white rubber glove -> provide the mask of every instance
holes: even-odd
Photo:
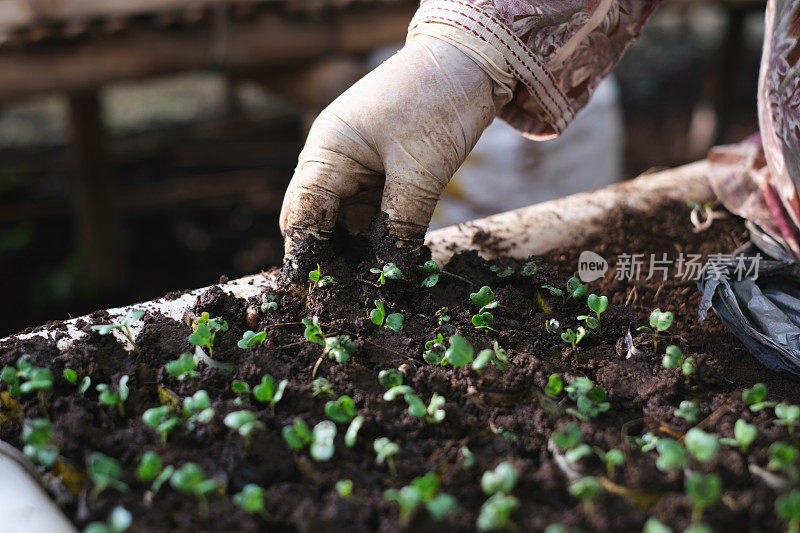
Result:
[[[285,241],[286,262],[292,263],[297,250],[308,236],[326,240],[337,221],[352,232],[366,231],[378,208],[388,214],[388,228],[398,248],[416,249],[420,246],[441,193],[497,112],[511,97],[513,77],[495,66],[504,63],[497,51],[464,46],[450,39],[417,34],[396,54],[352,86],[323,111],[312,126],[283,203],[280,222]],[[444,33],[459,38],[457,29],[444,27]]]

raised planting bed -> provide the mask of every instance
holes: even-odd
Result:
[[[396,531],[401,529],[470,531],[492,527],[539,532],[554,524],[590,531],[640,531],[651,516],[679,531],[702,522],[717,531],[777,531],[787,526],[783,518],[798,516],[800,495],[787,497],[798,478],[794,426],[800,424],[800,408],[763,402],[800,402],[797,386],[763,369],[713,315],[701,327],[695,319],[699,297],[693,281],[670,275],[616,280],[614,265],[619,254],[702,254],[729,253],[748,238],[742,222],[731,215],[694,234],[685,200],[665,199],[644,213],[625,206],[621,199],[636,188],[626,184],[613,200],[607,191],[584,197],[585,211],[540,225],[585,228],[584,235],[562,238],[556,251],[537,237],[527,244],[503,234],[498,242],[482,223],[450,231],[455,248],[474,246],[497,258],[483,259],[471,251],[455,253],[431,287],[419,287],[431,272],[404,270],[399,280],[392,269],[357,253],[323,262],[307,288],[285,291],[269,286],[274,275],[186,294],[140,307],[147,312],[132,323],[135,352],[119,329],[107,335],[92,326],[123,322],[119,312],[102,312],[4,340],[0,349],[0,365],[22,371],[17,385],[10,370],[3,373],[0,437],[42,464],[39,471],[67,517],[80,528],[107,517],[117,505],[132,513],[131,531],[198,530]],[[610,260],[612,267],[603,279],[582,286],[570,280],[582,250],[592,250]],[[655,308],[673,314],[672,324],[656,336],[645,329]],[[561,335],[582,326],[589,331],[575,346]],[[594,299],[590,294],[608,297],[607,310]],[[224,323],[214,338],[211,352],[208,333]],[[540,245],[539,256],[519,256]],[[664,328],[670,320],[656,316],[655,325]],[[437,243],[434,257],[446,256]]]

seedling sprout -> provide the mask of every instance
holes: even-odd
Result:
[[[117,324],[97,325],[93,325],[90,329],[101,335],[106,335],[111,333],[116,330],[120,332],[130,343],[134,350],[138,352],[139,350],[134,340],[130,327],[133,323],[139,320],[144,316],[145,312],[144,310],[134,309],[130,309],[126,314],[121,323]]]
[[[62,372],[66,381],[76,386],[77,387],[77,391],[82,398],[91,385],[91,378],[88,376],[84,376],[78,383],[78,376],[77,372],[71,369],[66,369]]]
[[[556,373],[551,375],[545,388],[545,392],[548,396],[552,397],[556,397],[562,392],[563,388],[563,379],[561,375]]]
[[[499,492],[506,493],[510,493],[513,489],[517,480],[517,475],[516,470],[511,463],[504,461],[497,465],[494,470],[488,470],[483,473],[481,480],[481,487],[485,495],[490,496]]]
[[[243,487],[242,491],[233,496],[233,500],[236,505],[247,513],[254,515],[259,515],[263,517],[267,516],[265,505],[265,489],[253,483],[248,483]]]
[[[680,470],[688,466],[688,459],[685,448],[675,440],[667,438],[660,438],[655,446],[659,456],[656,462],[657,468],[663,472],[667,472],[675,470]]]
[[[319,288],[336,283],[335,279],[329,275],[322,275],[321,269],[319,263],[316,269],[309,272],[308,276],[314,288]]]
[[[723,438],[719,441],[723,444],[739,447],[742,453],[747,453],[748,450],[757,437],[758,431],[755,425],[749,424],[744,419],[738,419],[734,426],[734,439]]]
[[[597,416],[602,413],[607,412],[610,408],[610,403],[606,401],[607,397],[607,392],[601,387],[597,386],[589,379],[584,377],[580,377],[572,380],[565,388],[570,399],[576,402],[577,409],[569,408],[565,411],[582,420],[586,421]]]
[[[780,441],[776,441],[770,445],[768,450],[769,460],[767,467],[771,470],[785,473],[788,477],[792,484],[796,484],[800,479],[797,468],[795,464],[799,453],[795,447]]]
[[[234,400],[234,404],[238,406],[249,402],[249,400],[251,393],[251,388],[248,383],[244,382],[240,380],[234,380],[231,384],[231,389],[237,396]]]
[[[495,265],[490,266],[490,271],[496,274],[498,278],[503,278],[508,277],[514,274],[515,272],[514,268],[506,266],[506,267],[497,264],[493,264]]]
[[[269,292],[265,292],[262,297],[262,301],[261,308],[262,313],[267,313],[278,309],[279,305],[277,301],[276,297],[273,293]]]
[[[439,266],[434,260],[428,260],[423,265],[416,267],[420,272],[426,276],[421,283],[420,287],[427,287],[429,288],[435,286],[438,282],[441,271]]]
[[[775,425],[786,426],[790,434],[794,434],[794,430],[800,423],[800,406],[783,403],[780,403],[775,406],[775,415],[778,419],[773,421]]]
[[[185,398],[183,402],[183,414],[186,419],[187,428],[191,431],[199,424],[208,424],[212,419],[214,415],[214,411],[210,404],[210,398],[208,394],[205,390],[199,390],[190,397]]]
[[[494,321],[494,316],[487,310],[496,308],[499,304],[495,299],[495,295],[489,286],[482,286],[477,293],[470,293],[470,299],[474,304],[480,308],[477,314],[473,315],[471,321],[474,327],[485,332],[498,330],[491,327]]]
[[[685,357],[681,349],[675,345],[671,345],[666,348],[665,353],[662,359],[662,366],[666,369],[673,369],[680,368],[683,374],[686,376],[693,374],[695,370],[695,361],[694,357]]]
[[[477,371],[481,371],[487,367],[490,363],[494,364],[500,371],[506,371],[510,366],[507,352],[499,347],[499,343],[494,341],[492,349],[485,349],[480,352],[472,363],[472,368]]]
[[[310,455],[317,461],[328,461],[335,453],[334,439],[337,432],[336,425],[329,420],[322,421],[315,426],[312,431],[306,423],[300,418],[295,418],[293,425],[283,427],[282,433],[284,440],[291,449],[298,451],[303,450],[306,446],[310,446]]]
[[[684,439],[686,448],[692,455],[696,459],[702,463],[709,461],[715,457],[719,449],[719,440],[714,434],[708,433],[699,428],[694,427],[687,432]]]
[[[262,430],[266,427],[263,422],[258,420],[256,413],[248,410],[242,410],[229,413],[224,419],[223,422],[226,426],[237,431],[238,434],[245,438],[245,444],[249,446],[251,438],[253,432],[258,429]]]
[[[52,467],[57,461],[59,454],[59,448],[53,441],[54,431],[52,423],[48,420],[43,418],[38,418],[26,422],[21,433],[21,440],[24,445],[23,452],[29,459],[38,464],[48,467]]]
[[[5,383],[8,392],[11,398],[35,392],[39,393],[41,401],[41,392],[52,389],[53,383],[53,376],[49,369],[34,366],[31,356],[23,355],[18,359],[16,368],[9,366],[4,367],[0,374],[0,382]]]
[[[715,504],[720,498],[722,483],[720,477],[714,474],[705,475],[695,472],[691,472],[685,479],[685,491],[693,504],[692,521],[696,523],[700,521],[705,510]]]
[[[110,406],[116,406],[121,416],[125,416],[124,404],[129,395],[129,389],[127,385],[130,377],[124,374],[119,380],[116,391],[112,391],[110,385],[106,384],[98,384],[95,388],[100,393],[98,399],[101,403]]]
[[[578,345],[585,336],[587,331],[581,326],[575,331],[569,327],[566,332],[562,333],[561,336],[562,340],[572,346],[573,350],[576,350]]]
[[[778,496],[775,502],[775,510],[780,519],[786,523],[788,527],[788,533],[800,533],[800,490],[794,489],[789,493]]]
[[[152,451],[148,451],[142,457],[136,472],[136,476],[139,481],[146,482],[152,482],[150,490],[153,494],[157,494],[162,486],[170,479],[175,470],[174,466],[171,465],[163,466],[163,462],[156,452]]]
[[[625,456],[621,450],[613,449],[606,451],[599,448],[594,448],[595,453],[605,465],[608,476],[613,477],[616,467],[624,466]]]
[[[449,347],[446,349],[443,362],[447,363],[455,367],[463,367],[473,362],[474,356],[474,349],[470,343],[463,337],[458,335],[454,335],[449,338]]]
[[[92,453],[87,460],[87,474],[93,483],[93,487],[89,494],[90,500],[94,501],[106,489],[111,488],[121,493],[125,493],[129,490],[127,485],[121,480],[122,474],[122,468],[117,460],[100,453]]]
[[[509,528],[511,514],[518,508],[519,502],[517,498],[513,496],[500,493],[496,493],[486,500],[481,507],[479,515],[476,522],[476,526],[479,531],[487,531],[503,529]]]
[[[194,331],[189,337],[189,342],[196,346],[207,348],[209,357],[213,357],[213,348],[217,332],[227,331],[229,326],[225,320],[220,317],[211,319],[208,312],[203,312],[194,322]]]
[[[326,378],[316,378],[312,383],[312,393],[313,397],[317,397],[326,394],[333,396],[335,396],[330,383]]]
[[[370,271],[371,273],[379,275],[378,284],[381,286],[385,285],[387,279],[392,279],[394,280],[402,278],[402,274],[401,270],[397,267],[395,263],[387,263],[381,268],[371,268]]]
[[[353,484],[352,480],[348,479],[340,480],[335,484],[335,489],[341,498],[349,498],[352,496],[353,488]]]
[[[742,394],[742,398],[744,402],[749,408],[751,411],[756,412],[769,407],[774,407],[777,403],[765,401],[768,393],[767,386],[763,383],[757,383],[751,388],[745,389]]]
[[[392,475],[396,475],[396,472],[393,458],[400,450],[399,446],[395,443],[391,441],[386,437],[380,437],[373,442],[373,448],[376,455],[376,461],[379,465],[386,462]]]
[[[349,425],[344,438],[345,443],[348,448],[351,448],[356,445],[358,433],[363,425],[364,421],[364,417],[359,415],[354,418]]]
[[[403,384],[403,377],[399,370],[395,369],[381,370],[378,376],[379,383],[385,388],[388,389]]]
[[[282,399],[289,381],[286,379],[281,380],[276,386],[274,378],[269,374],[263,375],[260,383],[253,388],[253,395],[257,401],[264,403],[269,403],[272,412],[274,413],[275,405]]]
[[[166,443],[169,433],[179,427],[181,423],[180,419],[173,413],[170,406],[166,405],[158,407],[152,408],[145,411],[142,416],[142,419],[145,424],[159,432],[161,436],[161,443]]]
[[[414,478],[410,484],[399,489],[389,489],[384,492],[384,500],[397,503],[400,509],[399,520],[401,529],[405,530],[410,524],[415,514],[421,505],[425,506],[434,521],[440,521],[458,508],[458,503],[451,495],[438,492],[440,483],[439,478],[435,473],[430,472],[424,476]]]
[[[132,517],[131,513],[121,506],[116,506],[111,512],[108,517],[106,522],[92,522],[85,527],[82,533],[123,533],[129,529],[132,524]]]
[[[449,322],[451,319],[449,315],[446,314],[450,311],[448,307],[442,307],[436,311],[435,316],[437,319],[439,325],[441,326],[445,323]]]
[[[238,341],[237,346],[242,349],[247,349],[258,344],[262,344],[266,338],[266,331],[262,331],[256,334],[253,330],[249,330],[244,332],[242,338]]]
[[[370,319],[372,323],[379,327],[383,327],[398,332],[402,329],[404,318],[401,313],[392,313],[387,316],[385,305],[382,301],[374,300],[375,308],[370,311]]]
[[[569,486],[569,491],[570,495],[582,501],[587,515],[592,516],[594,513],[594,501],[602,491],[602,486],[596,478],[591,476],[587,476],[573,481]]]
[[[658,339],[658,335],[669,329],[673,323],[674,317],[671,312],[663,312],[658,308],[651,312],[649,320],[650,327],[644,326],[640,326],[637,331],[645,330],[651,332],[653,338],[654,352],[657,352]]]
[[[674,416],[684,419],[688,424],[693,425],[697,423],[701,414],[698,406],[693,401],[685,400],[680,403],[680,407],[673,412]]]
[[[552,318],[545,321],[545,328],[548,332],[553,333],[554,333],[559,329],[560,325],[559,321],[555,319]]]
[[[198,500],[201,515],[207,518],[208,514],[207,495],[222,488],[224,484],[219,481],[212,478],[206,478],[206,475],[202,468],[195,463],[188,462],[183,465],[174,472],[170,480],[170,484],[176,491],[195,495]]]
[[[166,372],[180,381],[188,379],[194,379],[198,378],[200,374],[196,369],[197,364],[193,355],[189,353],[183,353],[175,360],[170,361],[166,363],[165,368]]]
[[[337,423],[348,424],[355,418],[356,414],[355,404],[351,397],[344,395],[336,400],[328,401],[325,406],[325,413],[327,417]]]
[[[440,332],[435,339],[430,340],[425,343],[425,351],[423,354],[423,359],[430,364],[437,365],[442,365],[446,363],[444,359],[446,348],[443,335]]]

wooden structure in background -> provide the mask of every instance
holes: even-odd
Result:
[[[380,47],[401,41],[418,2],[412,0],[0,0],[0,103],[41,93],[62,92],[68,96],[74,170],[73,188],[77,241],[81,248],[88,278],[98,288],[107,288],[122,279],[122,200],[117,196],[106,150],[107,145],[98,90],[105,84],[123,80],[140,79],[184,71],[218,70],[233,78],[246,77],[279,79],[281,72],[291,71],[298,78],[329,58],[364,55]]]

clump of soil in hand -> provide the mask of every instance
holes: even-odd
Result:
[[[773,424],[772,409],[752,412],[742,403],[741,390],[763,380],[770,390],[769,400],[798,402],[800,394],[795,386],[762,368],[713,315],[702,327],[695,319],[699,297],[692,280],[656,277],[636,280],[616,279],[613,268],[603,279],[588,284],[588,291],[610,299],[599,328],[593,329],[573,349],[559,334],[587,324],[577,316],[590,314],[586,297],[562,298],[541,286],[565,287],[582,250],[591,249],[609,259],[623,253],[729,253],[746,238],[742,223],[734,218],[718,221],[704,234],[691,234],[686,206],[669,203],[654,216],[620,211],[610,218],[604,236],[536,259],[535,273],[528,261],[506,258],[486,261],[473,252],[457,254],[443,269],[435,286],[421,289],[416,265],[400,265],[404,277],[379,284],[370,269],[379,267],[368,247],[355,241],[349,254],[332,254],[319,259],[320,272],[336,281],[316,286],[303,271],[303,292],[288,288],[269,294],[278,307],[263,311],[260,297],[246,302],[216,288],[205,293],[192,313],[225,319],[229,329],[216,333],[212,361],[234,365],[230,374],[201,362],[195,376],[178,380],[163,365],[196,348],[188,340],[193,327],[157,314],[144,315],[145,327],[136,340],[139,353],[126,352],[112,335],[102,336],[85,327],[87,335],[63,351],[42,340],[15,341],[0,348],[1,365],[14,365],[24,353],[54,374],[54,387],[42,394],[61,457],[47,475],[73,490],[62,491],[61,507],[78,526],[104,519],[117,504],[133,513],[133,531],[182,530],[400,531],[399,506],[383,498],[385,489],[399,489],[431,471],[440,480],[439,492],[451,495],[460,507],[437,524],[423,504],[407,518],[409,530],[474,531],[480,510],[488,498],[480,486],[483,474],[506,460],[517,474],[508,494],[519,501],[508,522],[521,531],[541,531],[554,522],[591,531],[640,531],[650,515],[680,531],[691,523],[692,505],[684,493],[682,469],[665,474],[656,467],[657,451],[642,452],[628,439],[648,433],[680,441],[693,424],[721,437],[731,437],[739,417],[756,426],[758,437],[747,453],[723,444],[712,461],[688,464],[693,470],[720,475],[724,498],[707,508],[701,519],[717,531],[774,531],[782,527],[772,508],[777,492],[747,467],[767,468],[769,445],[776,440],[793,441],[786,428]],[[332,415],[325,403],[349,395],[363,424],[351,447],[344,442],[348,423],[338,422],[332,458],[314,461],[307,448],[293,451],[282,437],[283,430],[300,418],[312,428]],[[166,483],[156,494],[134,475],[142,454],[155,450],[165,465],[197,464],[224,488],[207,494],[208,515],[199,512],[198,499]],[[445,342],[459,334],[478,352],[496,347],[507,352],[509,369],[492,363],[480,370],[434,365],[423,360],[426,344],[441,334]],[[141,420],[144,410],[181,401],[201,390],[207,391],[214,417],[189,429],[185,421],[165,439]],[[46,416],[35,394],[4,399],[0,419],[0,438],[22,449],[22,421]],[[545,392],[554,373],[566,384],[584,377],[607,392],[608,409],[586,418],[564,391],[549,397]],[[443,397],[444,420],[436,421],[431,413],[413,417],[404,398],[386,402],[378,373],[395,368],[425,406],[437,395]],[[84,477],[88,456],[96,451],[119,460],[128,492],[106,489],[95,500],[87,496],[94,483]],[[316,316],[324,337],[349,336],[356,349],[344,364],[323,355],[322,345],[306,340],[301,320]],[[590,453],[565,469],[563,451],[548,445],[554,432],[566,430],[575,422]],[[272,406],[232,385],[236,379],[254,388],[266,373],[287,384],[283,397]],[[123,374],[131,377],[124,412],[98,402],[95,383],[118,383]],[[674,325],[661,336],[657,355],[649,333],[637,331],[655,307],[675,313]],[[491,330],[475,329],[472,318],[481,310],[469,297],[486,284],[494,293]],[[570,495],[570,472],[599,479],[601,490],[590,506]],[[264,488],[265,513],[247,514],[232,498],[250,483]],[[691,376],[661,367],[665,346],[676,345],[697,364]],[[259,423],[247,438],[223,423],[230,412],[252,410]],[[378,302],[404,319],[398,331],[375,323],[370,314]],[[92,379],[92,387],[82,396],[61,377],[66,367]],[[375,441],[384,437],[399,447],[390,460],[376,461]],[[685,399],[695,402],[700,416],[692,424],[673,413]],[[237,345],[247,330],[266,333],[264,342],[245,349]],[[624,462],[610,470],[597,451],[622,450]],[[314,396],[314,377],[328,380],[330,392]],[[629,357],[624,339],[630,331],[637,353]],[[554,333],[544,326],[551,318],[560,324]]]

